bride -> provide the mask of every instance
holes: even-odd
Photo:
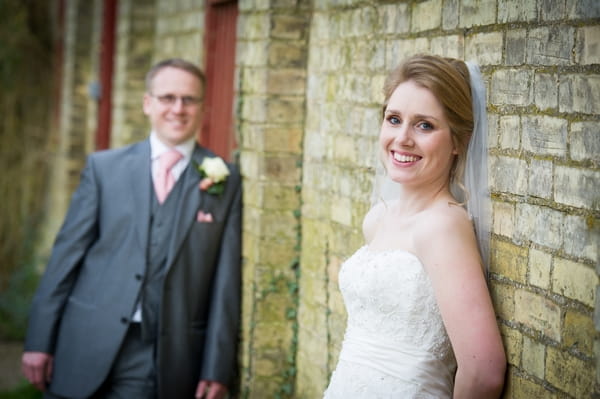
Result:
[[[380,155],[386,174],[376,190],[378,201],[365,217],[362,228],[367,243],[343,264],[338,279],[348,313],[348,323],[338,363],[325,394],[326,399],[343,398],[498,398],[502,390],[506,360],[486,281],[486,270],[489,234],[489,195],[487,191],[487,134],[484,86],[477,66],[463,61],[428,55],[419,55],[408,59],[388,76],[384,87],[385,105],[379,140]]]

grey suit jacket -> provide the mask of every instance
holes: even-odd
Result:
[[[129,321],[140,294],[147,261],[147,249],[152,188],[149,140],[123,148],[100,152],[90,155],[61,230],[57,236],[51,257],[33,301],[24,349],[54,354],[54,370],[50,388],[56,394],[71,397],[84,397],[93,393],[107,376],[127,330]],[[200,175],[194,171],[184,173],[177,184],[184,184],[173,237],[169,245],[167,263],[168,271],[164,282],[157,348],[157,363],[159,399],[192,397],[199,379],[215,380],[231,387],[236,373],[236,351],[240,313],[241,213],[241,179],[236,167],[229,165],[230,172],[223,195],[217,196],[199,190]],[[213,153],[196,145],[189,168]],[[198,210],[213,214],[213,223],[200,223],[196,218]]]

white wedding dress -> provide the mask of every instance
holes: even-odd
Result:
[[[456,364],[455,358],[443,324],[429,279],[419,259],[414,255],[403,250],[375,251],[364,245],[343,264],[339,274],[339,284],[348,314],[347,327],[338,363],[325,394],[325,399],[428,398],[451,398]]]

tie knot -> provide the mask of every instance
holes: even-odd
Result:
[[[169,170],[183,157],[181,153],[174,149],[170,149],[172,150],[167,151],[162,154],[161,153],[160,160],[161,164],[164,169]]]

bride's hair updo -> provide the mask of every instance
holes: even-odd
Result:
[[[465,190],[463,183],[467,149],[473,131],[474,123],[471,92],[468,68],[464,62],[460,60],[430,55],[417,55],[407,59],[395,69],[391,71],[386,80],[383,89],[385,98],[384,107],[384,112],[390,98],[397,86],[409,80],[431,91],[442,106],[450,127],[452,139],[458,153],[450,171],[450,182]]]

